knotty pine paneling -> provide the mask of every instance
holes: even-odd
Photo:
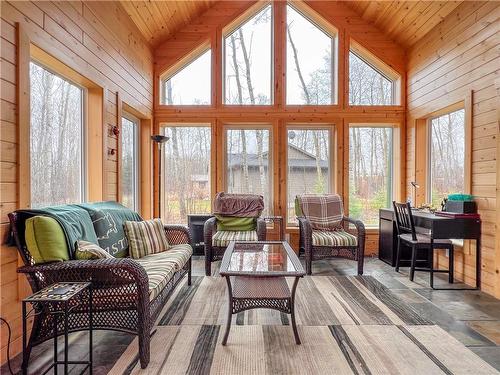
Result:
[[[112,2],[1,2],[1,93],[0,136],[1,148],[0,159],[1,193],[0,197],[1,215],[0,223],[1,245],[0,249],[1,271],[0,285],[1,291],[1,315],[9,321],[13,329],[11,355],[18,354],[21,348],[20,300],[27,289],[23,278],[19,280],[16,271],[18,264],[16,248],[6,246],[9,227],[7,213],[19,208],[17,156],[18,135],[17,110],[17,23],[32,42],[82,75],[104,88],[105,107],[104,112],[105,136],[108,136],[107,147],[116,149],[117,139],[109,130],[118,123],[116,104],[116,93],[129,105],[149,117],[152,111],[153,73],[153,57],[150,47],[130,18],[119,4]],[[106,185],[103,199],[117,200],[117,155],[108,155],[104,149],[105,154],[104,169]],[[6,330],[2,325],[1,338],[1,363],[6,360]]]
[[[416,150],[415,141],[415,120],[463,99],[472,90],[472,193],[476,196],[482,220],[482,290],[500,297],[499,279],[498,248],[497,198],[498,149],[497,144],[499,134],[498,113],[498,99],[493,82],[500,75],[500,4],[496,2],[464,2],[408,51],[407,96],[407,179],[408,183],[415,178],[415,154],[425,150]],[[474,283],[474,246],[457,253],[455,268],[457,276],[469,283]],[[437,262],[445,267],[447,260],[443,252]]]

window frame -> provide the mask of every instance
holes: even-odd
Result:
[[[338,60],[339,56],[339,31],[334,25],[324,19],[311,8],[301,2],[286,1],[284,13],[285,29],[283,44],[284,56],[283,74],[285,75],[284,86],[283,105],[290,108],[304,107],[308,108],[313,107],[318,107],[339,106],[339,64]],[[331,49],[332,53],[331,60],[331,70],[332,74],[331,81],[331,90],[332,102],[328,104],[289,104],[287,101],[287,89],[288,76],[287,72],[288,52],[288,37],[286,31],[288,24],[288,6],[289,6],[331,39]]]
[[[347,63],[346,74],[347,95],[345,95],[345,99],[347,107],[375,107],[373,108],[388,107],[401,106],[403,90],[402,89],[402,75],[393,69],[383,61],[354,40],[350,39],[349,47],[346,58]],[[391,82],[392,93],[391,98],[392,104],[351,104],[349,99],[350,93],[349,85],[350,71],[349,56],[352,53],[370,67],[385,78]]]
[[[159,133],[165,135],[166,128],[177,127],[181,128],[192,127],[194,128],[199,127],[203,128],[205,127],[210,129],[210,135],[211,139],[210,148],[210,155],[209,166],[210,170],[209,177],[209,188],[210,208],[213,204],[213,197],[215,196],[216,188],[216,174],[217,170],[216,157],[217,139],[216,141],[215,125],[213,120],[196,118],[183,118],[181,119],[172,119],[168,121],[161,121],[159,124]],[[164,176],[163,172],[159,185],[162,205],[164,205],[165,199],[165,193]],[[162,149],[161,156],[161,163],[163,169],[166,166],[165,153]],[[159,207],[158,217],[159,217],[163,220],[164,216],[163,207]],[[154,151],[157,155],[157,149],[155,146]],[[187,216],[185,225],[187,225]],[[157,191],[154,195],[158,195]]]
[[[80,193],[80,201],[74,203],[82,203],[87,201],[89,193],[88,163],[89,147],[90,143],[88,139],[89,130],[88,129],[88,101],[89,91],[87,87],[57,70],[43,60],[32,54],[30,57],[28,71],[28,82],[31,96],[31,78],[30,76],[31,64],[34,64],[61,79],[78,88],[81,92],[81,130],[80,134],[81,138],[80,143],[81,148]],[[31,131],[32,127],[31,118],[31,103],[29,109],[29,126],[28,131],[30,135],[27,143],[29,156],[28,161],[28,175],[30,187],[29,190],[29,206],[31,207],[32,196],[31,185],[32,177],[31,158]]]
[[[469,194],[470,192],[470,188],[468,188],[468,178],[467,167],[468,159],[467,155],[468,145],[471,141],[467,141],[468,128],[467,111],[464,105],[455,108],[453,107],[438,112],[430,116],[426,119],[426,145],[427,143],[426,152],[426,185],[425,187],[426,191],[425,198],[427,202],[432,203],[432,121],[440,117],[462,110],[464,111],[464,121],[463,125],[464,129],[464,182],[463,180],[464,188],[464,193]]]
[[[285,128],[285,139],[286,137],[284,165],[285,185],[284,203],[285,201],[284,212],[284,219],[286,228],[298,229],[298,224],[289,221],[288,212],[289,179],[288,156],[289,156],[288,147],[288,130],[327,130],[329,135],[329,140],[328,144],[329,148],[329,161],[328,159],[329,173],[328,179],[329,185],[328,194],[334,194],[336,193],[342,195],[341,191],[339,191],[339,182],[337,178],[335,178],[337,174],[337,165],[338,157],[337,153],[338,135],[335,123],[307,123],[299,122],[295,123],[287,122]]]
[[[385,123],[381,121],[371,123],[361,122],[352,122],[348,123],[346,136],[347,140],[346,149],[346,156],[345,160],[347,165],[345,178],[346,182],[344,210],[347,216],[349,215],[349,200],[350,192],[349,188],[350,174],[350,128],[391,128],[392,130],[390,159],[391,169],[391,182],[390,190],[391,194],[390,201],[399,200],[401,195],[401,153],[401,149],[400,145],[402,141],[401,138],[402,137],[401,126],[399,123]],[[374,229],[378,230],[378,223],[364,226],[368,229]]]
[[[269,215],[273,215],[275,211],[274,203],[275,191],[274,192],[275,184],[275,159],[273,143],[274,139],[274,128],[273,123],[269,122],[261,123],[263,122],[247,122],[243,123],[239,122],[230,122],[222,124],[222,145],[221,149],[222,153],[221,162],[222,160],[221,181],[221,186],[223,191],[228,191],[228,179],[227,175],[228,167],[227,147],[228,137],[228,130],[269,130],[268,165],[269,197],[270,206],[268,210]]]
[[[158,78],[159,86],[159,105],[169,108],[177,107],[184,108],[208,108],[215,107],[214,84],[214,50],[211,45],[210,41],[206,41],[193,50],[169,68],[161,73]],[[170,104],[166,103],[166,89],[165,91],[166,82],[178,73],[189,66],[196,60],[208,51],[210,51],[210,88],[209,93],[210,103],[206,104]]]
[[[240,108],[244,107],[249,108],[268,108],[275,105],[275,22],[275,10],[274,3],[268,0],[264,0],[251,7],[222,30],[221,43],[221,105],[231,108]],[[270,104],[231,104],[226,102],[226,50],[225,46],[226,38],[241,27],[245,25],[251,19],[268,6],[270,7],[271,15],[270,35],[271,39],[270,48]]]
[[[141,188],[140,184],[141,172],[141,146],[140,144],[141,120],[129,112],[122,109],[120,123],[121,132],[120,133],[120,165],[123,165],[122,155],[123,157],[123,141],[122,137],[123,131],[123,117],[133,124],[134,161],[134,205],[133,210],[140,213],[141,207]],[[120,191],[120,202],[122,201],[123,191],[120,185],[119,191]],[[120,166],[120,184],[122,183],[122,169]]]

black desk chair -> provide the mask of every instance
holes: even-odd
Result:
[[[410,281],[414,281],[414,275],[415,271],[421,271],[430,272],[430,285],[434,290],[433,281],[434,272],[443,273],[448,273],[449,279],[449,283],[453,283],[453,278],[454,256],[453,245],[451,241],[446,239],[432,240],[430,236],[426,234],[418,233],[415,227],[412,213],[410,203],[401,203],[393,202],[398,238],[398,244],[396,258],[396,264],[395,271],[399,272],[400,257],[402,244],[408,246],[412,249],[412,255],[410,273]],[[435,270],[433,264],[435,249],[449,249],[449,270]],[[417,268],[416,264],[417,250],[427,248],[430,268]]]

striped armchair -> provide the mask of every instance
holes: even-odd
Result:
[[[344,216],[342,200],[339,195],[313,195],[305,194],[297,196],[295,205],[297,218],[299,222],[300,236],[299,245],[300,249],[305,255],[306,271],[307,275],[312,275],[312,261],[332,257],[340,257],[357,261],[358,275],[363,274],[364,251],[365,245],[365,227],[361,221]]]
[[[204,229],[205,263],[205,270],[207,277],[212,274],[211,263],[222,259],[225,251],[231,241],[265,241],[266,237],[266,225],[265,220],[259,217],[263,208],[263,198],[257,195],[243,194],[234,194],[218,193],[214,201],[214,212],[215,216],[205,222]],[[228,218],[244,218],[250,220],[252,227],[244,228],[228,228],[223,222]]]

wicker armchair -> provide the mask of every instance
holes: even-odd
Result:
[[[92,283],[93,301],[93,323],[95,329],[116,330],[138,335],[140,364],[144,369],[150,361],[150,339],[151,329],[163,306],[172,291],[185,274],[188,274],[188,283],[191,284],[191,258],[180,271],[176,272],[164,288],[153,300],[149,300],[148,277],[143,267],[133,259],[125,258],[90,260],[73,260],[35,265],[27,249],[24,237],[26,215],[21,212],[9,213],[12,237],[24,263],[17,272],[25,274],[34,293],[56,282],[75,281],[88,281]],[[34,317],[33,325],[27,348],[27,360],[28,362],[32,347],[52,338],[54,334],[54,325],[53,316],[40,309]],[[88,305],[84,304],[73,308],[69,321],[69,333],[88,329]],[[170,245],[191,243],[189,231],[185,227],[167,225],[165,229]],[[63,333],[62,325],[58,330],[58,334]]]
[[[205,272],[207,276],[211,276],[211,263],[222,259],[227,246],[222,247],[214,246],[212,242],[213,236],[217,231],[217,220],[215,216],[205,222],[204,229],[205,258]],[[257,236],[257,241],[266,241],[266,224],[265,220],[261,218],[257,218],[256,228]]]
[[[329,235],[337,233],[336,231],[331,232],[325,231],[315,231],[312,227],[310,220],[304,216],[298,216],[300,234],[299,243],[300,251],[305,254],[306,274],[312,275],[312,261],[333,257],[337,257],[349,259],[357,261],[357,271],[358,275],[362,275],[364,262],[365,236],[365,229],[364,224],[360,221],[342,215],[341,224],[341,233],[350,235],[355,237],[355,245],[349,245],[341,244],[336,246],[319,244],[313,238],[313,232]]]

